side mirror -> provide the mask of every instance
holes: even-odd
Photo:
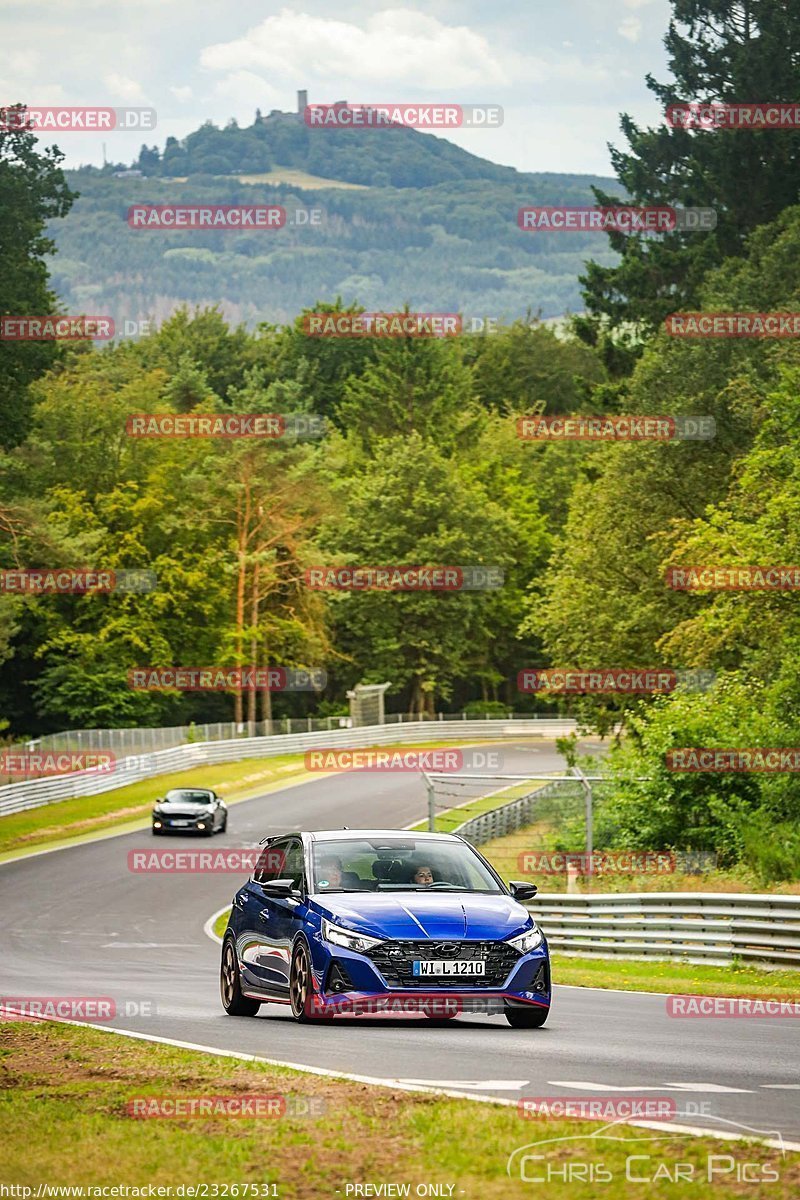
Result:
[[[293,880],[289,878],[283,878],[260,883],[261,890],[268,896],[289,896],[295,890]]]
[[[508,885],[512,896],[515,900],[522,901],[532,899],[538,892],[538,887],[534,884],[527,883],[519,881],[509,881]]]

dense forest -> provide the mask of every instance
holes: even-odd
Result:
[[[712,689],[657,697],[584,696],[568,702],[588,728],[606,732],[621,721],[625,735],[610,757],[616,795],[599,812],[598,845],[716,849],[728,863],[746,858],[772,879],[800,873],[800,792],[795,774],[668,772],[663,755],[679,746],[792,747],[800,736],[800,610],[795,592],[675,591],[664,584],[668,567],[800,563],[800,351],[794,339],[694,339],[669,337],[660,319],[683,304],[710,311],[797,311],[800,286],[799,132],[641,131],[625,119],[628,153],[615,152],[621,192],[638,202],[712,205],[722,217],[715,234],[614,235],[614,261],[596,257],[585,269],[586,315],[560,336],[534,319],[511,320],[495,333],[448,338],[320,339],[305,334],[301,308],[376,307],[366,276],[297,302],[309,252],[299,241],[264,255],[291,321],[230,322],[223,307],[202,303],[209,290],[225,297],[239,270],[226,249],[182,249],[205,279],[192,305],[169,316],[147,338],[105,346],[0,343],[4,451],[0,460],[0,567],[96,564],[155,570],[159,587],[147,594],[30,597],[0,594],[0,708],[15,735],[68,727],[166,723],[269,714],[268,697],[142,693],[127,687],[127,671],[137,665],[261,663],[325,668],[326,693],[271,697],[274,712],[337,712],[353,683],[392,681],[389,707],[421,713],[462,708],[542,712],[543,699],[517,692],[517,672],[533,665],[702,668],[716,673]],[[69,226],[70,178],[22,132],[0,134],[0,199],[19,198],[0,254],[0,312],[42,312],[79,260],[100,283],[117,271],[120,294],[146,295],[134,258],[111,254],[108,197],[121,215],[133,192],[127,180],[81,180],[85,245],[71,262],[66,234],[49,284],[47,224]],[[505,245],[497,210],[498,181],[477,181],[482,201],[463,184],[442,182],[410,195],[431,222],[401,221],[387,189],[336,194],[381,255],[404,261],[409,236],[442,274],[434,294],[406,286],[412,277],[385,264],[395,311],[406,302],[465,311],[465,275],[492,271],[488,260],[506,254],[508,271],[530,271],[529,308],[538,308],[537,262],[522,241]],[[761,94],[789,100],[800,91],[799,23],[778,0],[701,5],[676,0],[667,42],[674,81],[660,93],[666,102],[687,92],[727,100]],[[457,563],[499,566],[506,583],[495,591],[455,593],[319,592],[304,586],[306,568],[316,564]],[[518,436],[517,417],[533,413],[712,415],[717,433],[711,441],[527,443]],[[321,440],[135,439],[125,433],[130,413],[314,413],[327,421]],[[780,168],[782,187],[748,210],[741,203]],[[143,235],[154,257],[146,272],[165,271],[158,235]],[[485,266],[465,266],[463,253],[487,240]],[[498,223],[491,238],[482,224],[491,208]],[[153,200],[155,183],[135,181]]]
[[[230,323],[288,322],[320,297],[340,296],[371,309],[394,309],[404,299],[420,310],[455,311],[513,322],[531,311],[549,319],[582,308],[578,277],[588,254],[608,267],[618,260],[601,234],[570,233],[545,236],[519,230],[516,213],[523,204],[592,204],[592,187],[611,187],[612,180],[588,175],[524,174],[468,153],[445,139],[411,129],[311,130],[296,115],[283,114],[242,129],[232,123],[222,130],[208,122],[180,142],[170,137],[164,149],[143,147],[132,175],[119,163],[67,173],[67,180],[79,196],[66,218],[52,223],[50,231],[59,252],[48,260],[55,289],[71,311],[108,312],[117,322],[166,318],[180,305],[217,305]],[[288,212],[287,226],[275,232],[136,231],[125,220],[131,204],[219,203],[224,204],[281,204]],[[316,211],[315,222],[291,224],[297,209]],[[347,182],[351,187],[322,186],[332,180]]]

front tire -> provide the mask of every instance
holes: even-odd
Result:
[[[231,938],[227,938],[223,945],[220,978],[220,991],[223,1008],[230,1016],[255,1016],[260,1008],[260,1002],[246,997],[242,994],[239,967],[234,943]]]
[[[325,1014],[315,1011],[310,955],[306,942],[301,939],[296,944],[292,954],[289,983],[291,1009],[293,1017],[300,1023],[312,1023],[318,1021],[332,1020],[332,1014]]]
[[[517,1007],[505,1004],[505,1016],[509,1024],[515,1028],[539,1028],[544,1025],[549,1014],[549,1008],[534,1006]]]

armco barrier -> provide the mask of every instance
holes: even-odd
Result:
[[[727,965],[737,959],[800,968],[800,896],[712,893],[663,893],[541,894],[527,906],[542,928],[551,948],[563,954],[599,958],[677,959],[690,963]]]
[[[574,720],[544,719],[428,721],[347,729],[187,744],[151,753],[118,759],[114,771],[109,773],[63,775],[44,780],[32,780],[0,787],[0,816],[49,804],[61,800],[102,793],[158,775],[209,765],[258,757],[269,757],[327,748],[354,748],[405,743],[411,744],[451,739],[480,740],[529,736],[553,737],[570,735],[576,728]]]
[[[570,790],[574,795],[581,795],[581,785],[579,779],[566,775],[563,779],[558,779],[535,788],[525,795],[471,819],[463,823],[452,831],[463,837],[473,845],[478,846],[495,838],[503,837],[515,832],[531,824],[534,818],[534,807],[544,798],[550,796],[566,796]]]

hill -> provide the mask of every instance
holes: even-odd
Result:
[[[222,130],[207,123],[179,143],[169,138],[163,151],[145,146],[132,168],[117,164],[69,172],[69,182],[81,195],[68,217],[50,229],[59,251],[51,263],[54,285],[69,312],[106,313],[118,321],[151,317],[160,321],[181,304],[219,304],[231,322],[289,321],[303,308],[338,295],[372,309],[395,309],[406,301],[419,310],[453,311],[513,320],[529,311],[551,318],[582,307],[577,279],[588,256],[606,264],[615,261],[603,234],[524,234],[517,226],[517,209],[524,204],[592,204],[591,186],[613,187],[613,181],[598,176],[519,172],[473,155],[441,138],[411,129],[365,130],[310,130],[293,114],[275,114],[244,129],[232,124]],[[212,204],[282,204],[291,215],[295,209],[319,209],[319,225],[290,224],[276,232],[134,230],[126,222],[130,204],[207,203]]]

